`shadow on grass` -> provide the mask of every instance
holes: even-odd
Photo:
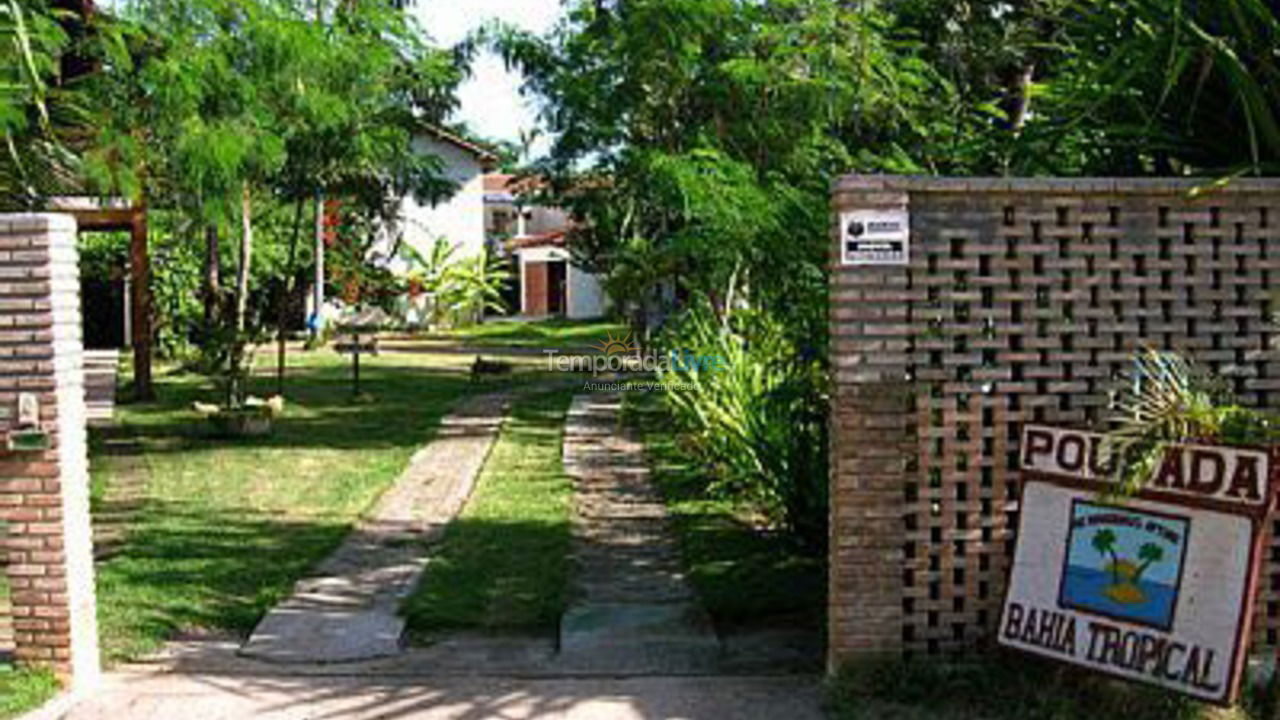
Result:
[[[103,648],[109,660],[132,658],[157,649],[165,640],[181,635],[245,635],[263,613],[287,595],[293,584],[335,548],[359,516],[401,472],[415,449],[430,441],[445,414],[459,400],[495,387],[468,381],[467,376],[420,367],[372,365],[365,372],[364,388],[374,399],[354,402],[341,358],[327,358],[322,366],[290,369],[287,409],[270,438],[218,440],[190,406],[216,397],[213,382],[195,375],[165,376],[156,384],[161,401],[119,409],[129,437],[140,445],[146,470],[137,505],[120,519],[122,541],[98,568],[99,610]],[[97,433],[93,443],[95,522],[114,516],[109,489],[127,480],[107,455],[106,439]],[[254,378],[253,392],[266,395],[274,385],[272,378]]]
[[[433,554],[420,585],[402,609],[415,639],[426,639],[433,632],[450,629],[521,630],[554,628],[564,610],[571,534],[569,512],[573,486],[563,471],[561,459],[562,425],[572,393],[562,390],[521,399],[513,408],[512,415],[487,460],[469,504],[449,528]]]
[[[628,334],[626,327],[618,323],[603,320],[585,321],[550,318],[537,321],[499,321],[487,323],[449,333],[428,335],[426,339],[455,341],[478,347],[488,346],[516,348],[591,348],[605,342],[609,336],[620,337]]]
[[[826,590],[825,558],[805,554],[801,543],[783,533],[770,530],[752,516],[749,508],[727,496],[717,495],[708,491],[709,471],[699,466],[692,456],[680,448],[667,413],[657,393],[627,395],[624,418],[642,434],[654,473],[653,477],[665,499],[680,540],[682,555],[691,579],[721,632],[738,628],[779,624],[820,628],[825,626]]]
[[[287,401],[284,415],[276,420],[272,436],[230,440],[214,437],[210,426],[191,409],[194,402],[217,402],[219,392],[211,379],[194,375],[170,376],[157,383],[160,402],[126,406],[120,414],[136,438],[145,444],[147,452],[181,452],[201,446],[302,447],[320,447],[334,449],[363,449],[416,446],[422,443],[425,431],[435,426],[453,403],[473,393],[496,389],[493,385],[470,382],[466,374],[408,366],[404,367],[375,366],[362,370],[361,397],[354,397],[346,367],[331,367],[291,369],[286,395]],[[274,392],[274,380],[256,377],[250,391],[264,397]]]
[[[282,520],[278,516],[239,509],[218,509],[207,506],[154,500],[148,503],[123,548],[111,559],[98,565],[99,621],[104,656],[112,661],[139,657],[158,648],[165,640],[181,635],[222,637],[247,635],[265,611],[288,595],[293,583],[336,547],[349,529],[349,523],[339,522]]]

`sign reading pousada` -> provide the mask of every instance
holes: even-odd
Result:
[[[1137,494],[1120,498],[1109,492],[1117,476],[1104,455],[1101,435],[1039,426],[1024,427],[1021,454],[1023,485],[1018,543],[997,637],[1001,644],[1129,679],[1163,686],[1205,700],[1227,704],[1235,699],[1244,663],[1260,560],[1263,524],[1273,500],[1275,462],[1267,451],[1235,447],[1185,446],[1173,448]]]

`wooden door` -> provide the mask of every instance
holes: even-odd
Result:
[[[549,275],[547,262],[525,262],[524,289],[524,314],[531,316],[540,316],[548,314],[548,283]]]

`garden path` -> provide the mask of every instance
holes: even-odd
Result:
[[[413,590],[429,558],[426,546],[438,540],[467,500],[506,415],[511,392],[501,391],[468,398],[443,419],[434,439],[415,454],[406,470],[338,549],[295,586],[292,595],[266,614],[241,650],[243,656],[280,663],[320,663],[349,662],[393,655],[401,651],[405,621],[397,612],[402,600]]]
[[[561,621],[559,659],[562,667],[580,671],[630,673],[658,672],[667,673],[697,672],[716,667],[722,649],[707,614],[685,579],[677,541],[669,525],[665,503],[651,482],[642,444],[620,423],[621,399],[617,394],[577,395],[567,415],[563,449],[565,471],[575,481],[574,544],[575,575],[572,602]]]

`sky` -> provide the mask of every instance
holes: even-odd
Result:
[[[473,64],[473,75],[460,89],[461,109],[451,120],[465,122],[476,132],[485,137],[519,142],[521,131],[536,127],[536,106],[519,95],[520,73],[506,70],[500,58],[487,52]],[[423,26],[435,42],[444,46],[453,45],[490,19],[497,18],[530,31],[541,33],[551,29],[561,12],[559,0],[419,0],[415,12]],[[546,140],[535,145],[534,155],[546,149]]]

